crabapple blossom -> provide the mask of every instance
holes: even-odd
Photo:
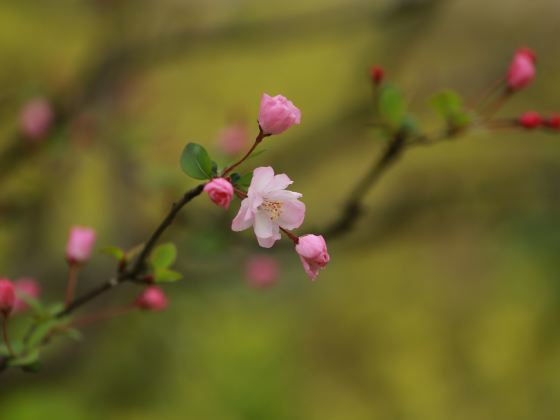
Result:
[[[538,127],[543,123],[543,119],[540,115],[540,114],[534,111],[529,111],[520,116],[518,120],[519,124],[525,128],[529,129],[533,129]]]
[[[36,299],[40,296],[40,285],[35,279],[31,278],[20,278],[14,282],[15,289],[16,295],[16,300],[14,306],[14,312],[21,312],[26,310],[29,306],[25,299],[25,297]]]
[[[305,271],[311,280],[315,280],[318,275],[320,270],[326,266],[330,260],[330,257],[328,253],[326,243],[322,235],[317,235],[309,234],[300,237],[295,249],[299,255]]]
[[[518,90],[531,83],[534,78],[536,73],[535,66],[536,57],[533,51],[527,48],[522,48],[517,50],[514,56],[507,75],[507,84],[511,90]]]
[[[38,140],[46,135],[52,124],[54,117],[54,113],[49,102],[42,98],[39,98],[31,100],[25,104],[20,113],[20,125],[22,134],[28,139],[33,140]]]
[[[86,262],[90,257],[93,246],[97,235],[93,229],[79,226],[73,226],[70,231],[66,249],[66,256],[68,261],[72,264]]]
[[[204,190],[208,195],[212,202],[221,207],[227,209],[229,206],[233,197],[234,190],[232,184],[227,180],[223,178],[215,178],[209,182],[204,186]]]
[[[246,263],[245,271],[247,279],[250,285],[254,287],[261,288],[270,286],[275,283],[279,275],[279,266],[277,261],[272,257],[265,255],[254,255]]]
[[[294,182],[285,174],[275,175],[272,167],[259,167],[254,170],[247,196],[242,202],[238,213],[232,223],[232,231],[241,231],[253,226],[256,237],[260,246],[266,248],[272,247],[276,241],[280,239],[280,228],[291,230],[299,227],[303,222],[305,215],[305,204],[298,199],[303,195],[299,193],[290,191],[285,189]]]
[[[262,97],[260,105],[258,120],[260,126],[264,134],[280,134],[295,124],[300,124],[301,118],[301,112],[293,103],[283,96],[279,95],[272,97],[265,93]]]
[[[15,288],[13,284],[9,279],[5,278],[0,278],[0,313],[5,317],[9,315],[12,311],[14,307],[16,299]]]
[[[159,311],[163,310],[167,307],[168,303],[167,297],[162,289],[156,286],[149,286],[138,296],[134,304],[141,309],[151,311]]]

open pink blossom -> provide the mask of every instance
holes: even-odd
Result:
[[[15,289],[16,295],[16,300],[14,306],[14,312],[22,312],[26,310],[29,306],[25,298],[37,299],[40,294],[40,285],[35,279],[31,278],[20,278],[14,282]]]
[[[330,260],[325,240],[322,235],[315,235],[309,234],[299,238],[299,241],[295,248],[299,255],[305,271],[311,280],[315,280],[318,275],[320,270],[326,266]]]
[[[253,287],[259,288],[268,287],[275,283],[279,276],[279,264],[275,258],[265,255],[254,255],[247,261],[245,269],[247,279],[249,284]]]
[[[67,260],[71,263],[84,263],[89,259],[95,242],[96,236],[95,231],[92,229],[84,227],[75,226],[71,228],[66,249],[66,254]]]
[[[215,178],[209,182],[204,186],[204,190],[208,195],[212,202],[221,207],[227,209],[229,206],[233,197],[234,190],[232,184],[227,180],[223,178]]]
[[[0,278],[0,313],[6,318],[12,311],[15,303],[16,297],[15,292],[15,288],[13,284],[9,279],[5,278]]]
[[[154,311],[159,311],[163,310],[167,307],[168,303],[167,297],[162,289],[156,286],[149,286],[138,296],[135,302],[136,306],[143,310]]]
[[[298,200],[303,195],[285,189],[293,182],[286,174],[275,175],[272,167],[259,167],[254,170],[252,180],[248,190],[248,196],[242,201],[240,209],[232,223],[232,230],[241,231],[253,226],[259,245],[266,248],[272,247],[276,241],[280,239],[280,228],[291,230],[299,227],[303,222],[305,215],[305,204]]]
[[[279,95],[272,97],[264,93],[261,100],[258,121],[261,128],[265,134],[280,134],[295,124],[300,124],[301,118],[301,113],[299,109],[293,105],[293,103],[283,96]]]
[[[510,89],[514,90],[518,90],[529,84],[534,78],[536,73],[535,66],[536,57],[533,51],[527,48],[518,49],[515,54],[507,75],[507,82]]]

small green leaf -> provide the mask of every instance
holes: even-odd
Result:
[[[165,282],[174,282],[179,280],[183,278],[182,274],[178,272],[171,270],[167,268],[159,268],[154,271],[154,280],[156,283]]]
[[[125,257],[125,252],[121,249],[117,247],[113,246],[108,246],[103,248],[99,251],[113,257],[119,261],[123,260]]]
[[[155,249],[150,257],[150,261],[154,269],[159,269],[166,268],[170,266],[175,262],[177,254],[177,249],[173,243],[167,243],[159,246],[155,248]]]
[[[40,354],[39,349],[34,349],[22,355],[19,355],[9,361],[9,366],[27,366],[36,363],[39,359]]]
[[[212,161],[211,164],[211,169],[212,177],[216,177],[217,176],[219,171],[219,167],[217,163],[214,161]]]
[[[253,174],[254,173],[250,172],[240,177],[235,184],[243,191],[247,191],[251,183]]]
[[[194,143],[189,143],[184,149],[182,153],[180,162],[182,170],[188,175],[193,178],[203,180],[212,178],[212,162],[207,151],[201,145]]]
[[[462,98],[456,93],[450,90],[443,91],[435,95],[431,100],[432,107],[446,120],[449,125],[455,128],[460,128],[464,127],[470,123],[471,119],[470,115],[464,109]]]
[[[406,114],[406,108],[404,100],[399,90],[395,87],[391,85],[385,85],[380,91],[378,99],[378,107],[381,120],[393,131],[400,129]]]
[[[33,332],[29,337],[26,343],[28,348],[32,349],[37,347],[43,343],[43,342],[51,332],[55,328],[59,326],[67,324],[67,320],[53,319],[48,319],[37,324]]]
[[[239,173],[235,172],[230,175],[230,177],[232,184],[234,184],[238,182],[241,177],[241,175]]]

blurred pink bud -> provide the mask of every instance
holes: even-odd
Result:
[[[384,77],[384,69],[378,66],[372,66],[370,69],[370,77],[373,82],[377,85],[381,83]]]
[[[266,94],[263,94],[260,105],[258,121],[261,128],[265,134],[280,134],[295,124],[300,124],[301,118],[301,113],[299,109],[293,105],[293,103],[283,96],[279,95],[272,97]]]
[[[247,279],[250,285],[257,288],[261,288],[270,286],[274,284],[278,278],[280,271],[278,262],[274,258],[263,255],[257,255],[250,258],[246,263],[245,272]]]
[[[156,286],[149,286],[138,296],[135,302],[136,306],[143,310],[154,311],[160,311],[165,309],[168,305],[168,301],[166,296],[162,289]]]
[[[0,278],[0,313],[5,317],[9,315],[12,311],[14,307],[16,299],[15,290],[13,283],[9,279],[5,278]]]
[[[532,82],[535,77],[536,71],[535,67],[536,57],[533,51],[527,48],[523,48],[516,51],[509,69],[507,77],[507,81],[508,85],[511,90],[519,90]]]
[[[519,124],[525,128],[529,129],[533,129],[538,127],[542,125],[543,123],[543,119],[538,112],[531,111],[527,112],[520,116],[518,120]]]
[[[84,263],[89,259],[96,239],[96,234],[93,229],[84,227],[75,226],[71,228],[66,249],[66,256],[69,263]]]
[[[299,241],[295,248],[300,257],[300,259],[304,267],[305,271],[311,280],[315,280],[319,273],[320,269],[324,268],[329,263],[330,259],[327,249],[326,243],[323,236],[311,234],[299,237]]]
[[[546,125],[550,128],[554,130],[560,130],[560,114],[552,114],[546,121]]]
[[[14,283],[16,295],[16,299],[14,307],[14,312],[20,312],[25,311],[28,307],[28,305],[24,298],[27,297],[35,299],[39,298],[40,292],[40,285],[35,279],[31,278],[22,278],[15,281]]]
[[[31,140],[37,140],[45,136],[51,127],[54,117],[54,113],[52,108],[48,101],[42,98],[37,98],[26,103],[22,109],[20,115],[20,125],[22,134],[27,138]]]
[[[229,206],[233,197],[234,190],[232,184],[227,180],[223,178],[215,178],[209,182],[205,185],[204,190],[208,195],[212,202],[221,207],[227,209]]]
[[[246,126],[242,124],[234,124],[223,129],[219,135],[218,140],[218,145],[221,150],[225,153],[229,155],[235,155],[243,151],[247,144],[248,137],[249,135]]]

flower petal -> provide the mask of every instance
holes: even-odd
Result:
[[[279,222],[279,225],[288,230],[294,229],[300,227],[304,220],[305,216],[305,212],[306,208],[304,203],[300,201],[296,200],[292,200],[283,202],[282,208],[278,222]]]
[[[231,227],[233,231],[241,231],[246,229],[250,227],[253,223],[254,218],[254,214],[250,208],[250,200],[245,198],[242,202],[238,213],[232,222],[232,227]]]

